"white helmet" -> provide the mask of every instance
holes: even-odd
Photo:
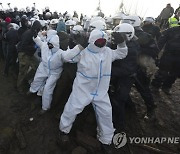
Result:
[[[113,32],[114,31],[115,32],[124,33],[125,34],[128,41],[129,41],[134,37],[135,31],[133,26],[127,23],[123,23],[118,25],[114,28]]]
[[[68,12],[65,16],[66,19],[72,19],[72,15],[69,13]]]
[[[71,20],[67,20],[65,23],[65,25],[69,26],[73,26],[76,25],[76,22],[70,19]]]
[[[78,25],[75,25],[72,29],[72,31],[70,31],[74,34],[77,34],[83,32],[84,31],[82,26]]]
[[[91,22],[98,21],[100,20],[105,22],[105,19],[99,16],[96,16],[91,18]]]
[[[98,21],[94,21],[90,23],[89,30],[91,31],[95,29],[104,30],[106,29],[106,23],[105,22],[101,20],[96,20]]]
[[[146,17],[144,21],[144,22],[153,23],[155,22],[155,19],[152,17]]]
[[[27,15],[24,14],[24,16],[23,14],[21,18],[27,18]]]
[[[48,20],[51,16],[51,13],[49,12],[48,11],[45,15]]]
[[[127,16],[125,17],[124,17],[122,21],[119,23],[123,24],[121,23],[126,23],[130,24],[134,27],[138,27],[141,26],[141,20],[139,16]]]
[[[58,22],[58,19],[52,19],[50,22],[50,29],[56,30]]]
[[[64,21],[64,19],[61,15],[61,17],[59,17],[59,21]]]
[[[53,19],[50,21],[50,25],[53,25],[58,24],[58,19]]]

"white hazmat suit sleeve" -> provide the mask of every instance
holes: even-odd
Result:
[[[62,52],[62,57],[63,61],[73,63],[77,63],[80,59],[80,54],[82,50],[83,49],[78,46],[80,45],[76,45],[73,49],[69,49],[65,51]]]
[[[38,35],[35,39],[33,36],[33,39],[37,46],[41,48],[43,44],[43,43]]]
[[[128,53],[128,49],[125,43],[121,44],[119,44],[117,45],[117,49],[116,50],[112,50],[112,61],[114,61],[118,59],[122,59],[126,57]]]

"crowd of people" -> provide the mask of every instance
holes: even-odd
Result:
[[[14,88],[22,95],[29,95],[36,92],[38,96],[42,96],[42,108],[38,114],[44,115],[50,109],[53,96],[54,89],[58,80],[63,76],[63,72],[67,71],[69,75],[67,85],[71,84],[72,90],[63,112],[60,118],[59,127],[60,132],[59,137],[60,143],[64,145],[69,142],[69,133],[77,115],[82,112],[85,107],[91,103],[95,111],[97,122],[97,137],[100,142],[105,153],[111,153],[110,145],[115,132],[120,132],[125,131],[125,113],[127,107],[135,111],[135,103],[132,101],[130,93],[133,85],[142,97],[147,109],[145,117],[151,120],[155,120],[155,113],[156,105],[153,96],[153,92],[158,93],[160,89],[167,95],[171,94],[171,87],[180,76],[180,6],[175,11],[168,3],[156,20],[152,17],[147,17],[143,20],[139,16],[133,15],[127,15],[122,18],[118,24],[113,24],[113,20],[108,19],[103,16],[93,16],[90,18],[85,15],[78,16],[75,10],[73,16],[67,12],[63,14],[56,12],[52,13],[47,6],[41,15],[34,7],[18,10],[18,7],[4,11],[0,10],[0,28],[1,32],[0,51],[0,57],[4,64],[3,76],[7,77],[11,73]]]

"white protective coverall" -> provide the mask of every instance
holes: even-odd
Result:
[[[102,38],[108,39],[106,33],[100,30],[95,29],[90,33],[89,43],[88,47],[81,51],[77,56],[72,59],[73,61],[78,63],[78,67],[75,80],[74,80],[72,92],[66,104],[63,112],[60,119],[59,130],[65,133],[69,133],[71,129],[73,123],[76,117],[76,115],[83,111],[84,107],[92,102],[95,111],[97,122],[97,133],[98,131],[97,137],[101,143],[106,144],[111,144],[112,138],[114,133],[114,129],[112,121],[112,109],[108,93],[110,79],[111,73],[111,66],[113,61],[117,59],[122,59],[126,57],[128,51],[126,46],[122,47],[118,45],[116,50],[113,50],[108,47],[104,46],[105,47],[100,48],[94,45],[94,43],[97,39]]]
[[[53,44],[54,48],[50,49],[49,48],[47,44],[47,42],[42,42],[40,38],[38,37],[34,38],[35,43],[41,48],[41,53],[42,61],[39,65],[36,72],[33,82],[31,83],[30,92],[34,93],[38,91],[43,89],[42,98],[42,109],[44,110],[48,110],[50,107],[52,99],[53,91],[56,85],[56,83],[60,76],[63,69],[62,67],[63,63],[63,55],[67,55],[65,56],[67,60],[68,61],[75,56],[74,55],[80,52],[80,50],[78,46],[68,51],[64,51],[60,49],[59,48],[59,37],[57,36],[57,32],[54,30],[52,30],[47,33],[47,41],[52,44]],[[68,56],[69,54],[70,58],[68,60]]]

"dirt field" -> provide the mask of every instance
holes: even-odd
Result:
[[[66,154],[70,153],[75,154],[101,154],[100,144],[96,139],[96,121],[94,116],[94,112],[91,105],[86,108],[77,118],[73,126],[71,133],[71,144],[67,150],[63,150],[63,148],[57,144],[59,118],[63,110],[64,104],[66,101],[68,94],[60,99],[60,101],[52,104],[51,110],[43,116],[39,116],[38,113],[41,107],[41,98],[36,96],[29,97],[18,94],[16,90],[13,88],[11,75],[8,77],[4,77],[0,74],[0,154]],[[173,92],[171,96],[167,96],[162,92],[158,95],[154,94],[155,101],[157,105],[156,113],[157,121],[153,122],[144,119],[143,116],[145,112],[145,106],[139,94],[133,89],[132,92],[133,99],[136,103],[137,114],[127,112],[127,136],[162,137],[180,137],[180,80],[174,85],[172,90]],[[158,153],[171,154],[180,153],[180,144],[153,144],[146,146],[142,144],[133,145],[131,144],[125,144],[127,145],[119,149],[114,149],[114,154],[151,154]],[[3,63],[1,61],[0,68],[2,70]]]

